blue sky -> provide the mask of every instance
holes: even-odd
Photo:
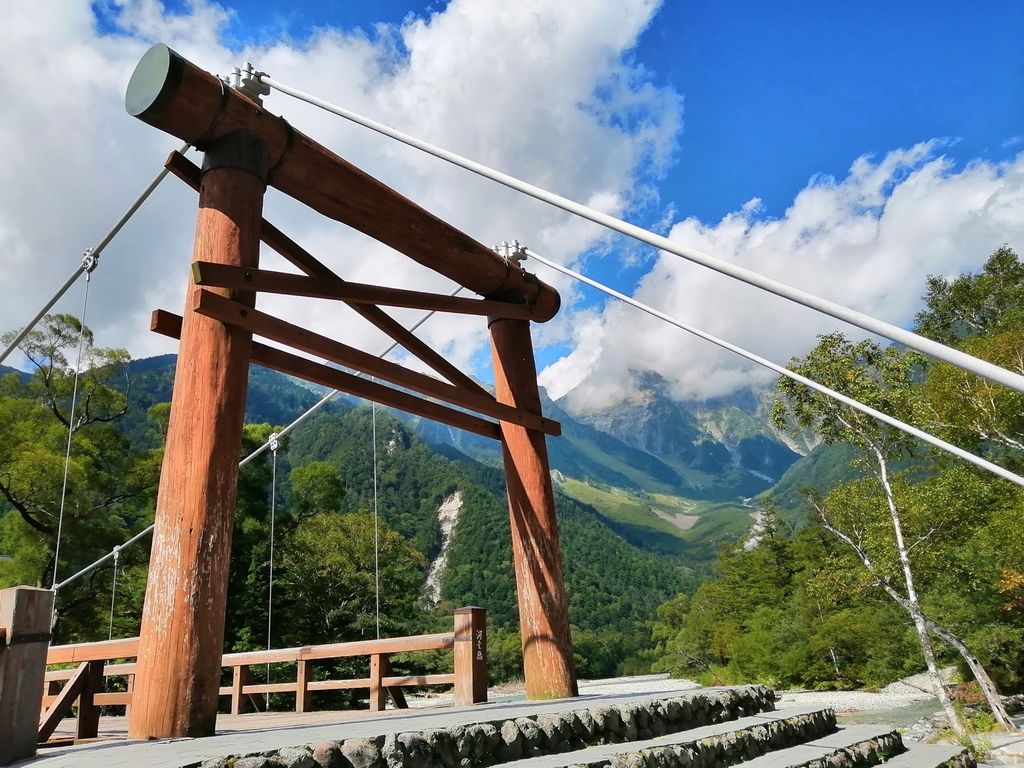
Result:
[[[649,72],[653,82],[673,88],[685,97],[685,124],[675,165],[660,186],[664,203],[673,203],[680,213],[713,222],[755,196],[763,199],[767,215],[780,215],[813,174],[843,174],[854,158],[940,137],[956,141],[945,153],[963,162],[976,158],[1005,159],[1021,148],[1013,140],[1024,135],[1024,56],[1020,42],[1024,29],[1024,3],[1008,0],[967,3],[957,0],[867,0],[855,3],[824,3],[813,0],[759,1],[671,0],[663,3],[632,55]],[[222,0],[234,13],[226,34],[235,47],[286,37],[301,41],[322,27],[359,28],[372,37],[378,23],[398,24],[410,15],[424,16],[445,7],[445,2],[415,3],[402,0],[327,2],[321,0]],[[186,11],[186,0],[169,0],[167,10]]]
[[[925,275],[974,269],[1003,241],[1024,249],[1024,56],[1018,41],[1024,28],[1023,2],[725,2],[667,0],[653,13],[655,0],[592,0],[578,8],[561,0],[335,3],[310,0],[68,0],[64,11],[23,1],[0,34],[7,55],[3,131],[8,143],[25,147],[0,174],[0,277],[10,288],[0,325],[12,328],[39,305],[43,289],[28,278],[38,253],[78,254],[137,192],[169,145],[166,137],[125,119],[121,102],[125,79],[147,44],[165,40],[211,71],[241,63],[242,47],[273,76],[581,201],[595,197],[631,220],[690,245],[902,324],[912,323]],[[306,112],[277,93],[268,108],[297,116],[299,127],[484,241],[517,237],[672,314],[783,363],[836,323],[787,309],[683,263],[631,248],[620,238],[602,242],[529,201],[520,200],[321,113]],[[651,368],[678,385],[680,395],[711,396],[741,385],[750,370],[604,302],[601,296],[560,283],[568,303],[560,321],[537,333],[545,384],[564,391],[590,377],[609,392],[629,368]],[[179,190],[163,192],[117,242],[125,281],[97,282],[97,316],[90,318],[103,344],[123,344],[139,357],[172,349],[144,333],[146,313],[156,305],[174,308],[182,301],[178,261],[187,250],[193,201]],[[426,331],[431,342],[487,377],[486,336],[438,317]],[[324,255],[363,247],[338,227],[274,209],[289,232]],[[349,279],[375,279],[368,265],[382,265],[397,285],[420,279],[377,251],[342,266]],[[316,309],[300,319],[333,333],[332,317]],[[49,208],[69,211],[63,227],[52,228],[40,217]],[[68,131],[53,121],[54,109],[77,114]],[[39,78],[74,80],[60,89],[39,90]],[[348,340],[372,349],[381,341],[365,335]]]

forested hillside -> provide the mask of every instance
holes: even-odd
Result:
[[[1018,489],[831,407],[799,388],[781,383],[771,428],[763,394],[702,406],[671,401],[649,375],[636,399],[597,414],[572,414],[546,399],[545,413],[563,422],[564,437],[549,440],[578,665],[589,677],[654,667],[715,682],[762,681],[789,685],[876,686],[921,667],[923,656],[908,610],[956,640],[1006,689],[1019,688],[1024,677],[1024,548],[1024,507]],[[517,674],[516,607],[503,476],[493,444],[378,407],[375,468],[371,408],[340,397],[289,435],[274,458],[268,451],[240,472],[227,629],[228,648],[254,648],[267,643],[272,465],[276,461],[273,645],[368,637],[375,633],[374,469],[380,520],[382,632],[394,634],[444,626],[459,603],[485,606],[492,622],[492,670],[497,677]],[[131,362],[123,350],[102,348],[85,330],[87,367],[82,376],[61,522],[63,476],[73,377],[68,357],[82,329],[75,317],[51,315],[22,345],[40,366],[0,377],[0,474],[0,584],[43,584],[67,576],[151,523],[173,376],[173,356]],[[897,349],[832,335],[792,366],[1019,472],[1024,441],[1024,398]],[[918,330],[1017,370],[1024,338],[1024,267],[1004,248],[976,275],[930,280]],[[245,455],[319,399],[323,392],[254,366],[247,399]],[[105,566],[60,594],[56,634],[62,641],[105,638],[113,573]],[[116,635],[137,633],[149,539],[120,556],[113,626]],[[461,499],[439,576],[440,603],[425,599],[424,581],[445,540],[437,516],[441,503]],[[913,565],[917,606],[908,608],[901,560]],[[941,660],[970,662],[944,640],[934,650]],[[890,536],[897,515],[906,543],[902,555]],[[820,444],[798,460],[792,447]],[[58,526],[64,543],[55,558]],[[757,499],[735,495],[762,490]]]
[[[382,582],[383,626],[390,633],[413,631],[449,621],[451,607],[469,603],[487,607],[496,636],[496,669],[515,675],[517,617],[503,471],[452,450],[444,457],[386,409],[377,409],[378,508],[385,529],[381,545],[394,553]],[[339,398],[286,439],[277,455],[277,493],[274,643],[309,642],[363,636],[374,626],[372,511],[374,466],[370,407]],[[58,575],[61,579],[107,551],[150,522],[173,376],[173,356],[130,362],[122,351],[90,347],[96,364],[86,380],[96,419],[79,425],[74,437],[68,499]],[[49,358],[65,375],[3,378],[3,402],[14,442],[2,458],[10,475],[0,528],[0,577],[4,584],[51,582],[66,425],[71,379],[67,372],[67,342],[75,337],[78,321],[66,316],[51,318],[45,328],[29,338],[35,359]],[[592,508],[560,493],[557,498],[572,622],[581,646],[605,650],[579,659],[584,673],[610,675],[650,642],[646,625],[658,604],[697,582],[692,570],[681,559],[633,545]],[[271,457],[268,452],[241,470],[227,635],[229,648],[258,647],[265,643],[269,578],[269,506]],[[247,402],[247,452],[316,401],[320,395],[279,374],[253,368]],[[63,640],[105,638],[111,571],[106,567],[62,593],[57,633]],[[121,635],[137,632],[149,539],[121,556],[114,622]],[[464,499],[441,579],[441,605],[433,611],[419,599],[427,567],[439,554],[441,542],[437,511],[441,500],[458,490]],[[347,606],[316,626],[307,617],[323,609],[321,594],[306,594],[305,586],[322,578],[350,583],[355,593],[339,599]],[[324,560],[327,574],[306,572],[315,560]],[[28,476],[30,461],[45,458]],[[47,498],[38,497],[39,486],[47,487]]]

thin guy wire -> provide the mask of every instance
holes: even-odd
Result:
[[[87,312],[89,299],[89,291],[91,283],[91,274],[87,272],[84,295],[84,299],[81,319],[77,360],[75,370],[71,407],[69,416],[68,435],[64,467],[54,559],[53,578],[51,590],[56,590],[63,522],[65,508],[72,440],[75,429],[75,418],[77,402],[78,387],[83,354]]]
[[[267,642],[267,650],[271,650],[272,609],[275,542],[276,500],[276,489],[278,445],[273,445],[272,450],[272,480],[270,496],[270,511],[271,515],[270,540],[268,595]],[[269,662],[266,666],[266,683],[270,685],[270,665]],[[269,691],[266,695],[266,707],[269,711]],[[276,443],[276,434],[271,436]]]
[[[112,639],[112,634],[114,618],[116,591],[120,548],[115,547],[111,596],[110,613],[108,631],[108,640]]]
[[[535,260],[663,321],[791,379],[908,434],[1024,488],[1024,478],[1002,467],[897,419],[863,404],[858,401],[753,353],[745,349],[700,330],[579,273],[526,249],[527,255]]]
[[[402,132],[366,117],[273,80],[264,73],[258,73],[257,78],[263,83],[279,91],[422,151],[548,204],[644,243],[781,297],[902,344],[1020,392],[1024,394],[1024,377],[998,366],[866,314],[682,244],[554,193]]]
[[[169,170],[164,166],[160,171],[101,240],[87,252],[96,262],[106,247],[121,230],[168,174]],[[12,341],[0,355],[1,364],[34,327],[87,270],[84,262],[76,268],[65,282],[35,316],[19,332]],[[191,148],[191,144],[185,143],[178,151],[183,155]]]
[[[376,637],[380,640],[380,582],[379,559],[379,521],[378,498],[378,463],[376,417],[376,402],[371,400],[371,411],[373,458],[373,494],[374,516],[374,565],[375,587],[376,617]]]
[[[277,433],[279,439],[298,426],[307,418],[322,407],[339,394],[341,390],[332,390],[287,426]],[[108,553],[54,587],[55,592],[87,574],[112,557],[112,553]],[[240,461],[239,468],[243,467],[271,446],[269,440]],[[136,542],[153,531],[155,523],[149,525],[120,546],[126,547]],[[425,314],[414,324],[405,330],[411,333],[416,331],[438,311],[432,310]],[[383,358],[400,345],[396,340],[377,356]],[[464,287],[460,286],[450,294],[453,298],[462,291]],[[362,373],[356,373],[358,378]]]

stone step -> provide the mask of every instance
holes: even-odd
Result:
[[[976,762],[968,749],[960,745],[944,744],[914,744],[905,752],[888,760],[885,764],[885,768],[975,768]]]
[[[187,766],[209,768],[315,768],[352,765],[358,768],[423,768],[434,765],[449,768],[480,768],[546,754],[561,754],[599,744],[637,742],[717,724],[729,730],[728,724],[762,713],[774,716],[774,693],[761,685],[685,690],[666,695],[611,695],[549,702],[499,703],[442,712],[405,713],[338,726],[337,735],[321,731],[315,735],[306,731],[307,742],[289,747],[284,733],[272,735],[277,744],[268,749],[269,736],[255,743],[247,735],[203,740],[203,759]]]
[[[835,716],[832,710],[809,707],[802,707],[763,713],[638,741],[599,745],[560,754],[540,756],[502,763],[503,768],[561,768],[569,766],[640,768],[644,766],[695,768],[709,768],[737,764],[749,758],[821,737],[836,730]]]
[[[861,768],[885,763],[905,751],[900,734],[889,725],[868,725],[843,726],[834,732],[786,749],[767,754],[745,763],[743,768]]]

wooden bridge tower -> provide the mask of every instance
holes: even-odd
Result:
[[[153,330],[181,338],[143,617],[129,736],[142,739],[210,735],[215,728],[233,519],[249,362],[255,363],[499,440],[505,464],[527,690],[532,699],[573,696],[577,693],[556,516],[545,438],[560,433],[560,425],[542,416],[529,322],[546,322],[559,311],[558,292],[291,127],[287,122],[163,45],[155,45],[139,62],[128,87],[125,106],[130,114],[206,152],[202,170],[176,152],[167,161],[172,172],[200,192],[192,271],[183,318],[161,310],[154,313]],[[483,298],[459,298],[344,281],[262,217],[263,196],[268,185],[368,235],[459,283]],[[343,301],[433,369],[442,379],[417,373],[256,310],[259,291]],[[397,323],[380,306],[424,308],[487,317],[491,336],[496,398]],[[370,375],[396,389],[252,340],[260,336]],[[292,263],[301,274],[259,270],[260,241]]]

